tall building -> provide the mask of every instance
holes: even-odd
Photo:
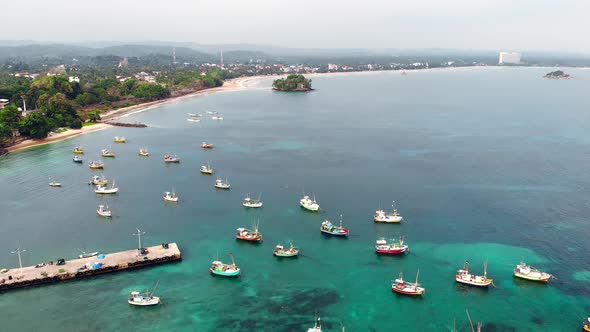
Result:
[[[515,52],[500,52],[499,55],[499,64],[520,64],[521,60],[521,53]]]

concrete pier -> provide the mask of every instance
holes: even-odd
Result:
[[[19,267],[13,268],[5,272],[0,272],[0,291],[45,284],[97,275],[101,274],[176,261],[181,259],[181,253],[176,243],[169,243],[167,248],[162,245],[147,247],[147,253],[143,255],[139,255],[139,251],[135,249],[108,254],[104,252],[105,258],[100,259],[96,256],[85,258],[66,260],[64,265],[58,265],[56,261],[51,265],[47,264],[43,266],[31,266],[22,268],[22,275]],[[96,263],[102,263],[100,267],[94,267]]]

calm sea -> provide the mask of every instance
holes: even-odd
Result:
[[[141,241],[146,245],[177,241],[184,255],[180,263],[0,294],[1,331],[305,331],[313,325],[315,312],[321,316],[325,331],[384,331],[451,331],[455,319],[459,331],[468,331],[466,308],[474,320],[484,323],[483,331],[577,331],[590,311],[590,225],[590,97],[590,70],[568,69],[574,80],[549,80],[540,78],[549,68],[469,68],[437,71],[313,77],[315,92],[300,94],[279,93],[264,89],[221,93],[171,104],[127,117],[124,121],[148,123],[149,129],[113,128],[0,158],[0,268],[18,266],[17,256],[9,252],[20,245],[27,250],[23,255],[24,265],[77,256],[82,251],[112,252],[137,247],[136,226],[147,232]],[[86,183],[94,172],[71,161],[73,148],[77,144],[86,149],[85,160],[97,159],[99,150],[110,146],[118,156],[107,160],[103,174],[117,182],[121,192],[113,197],[98,197]],[[481,273],[486,260],[495,285],[486,291],[456,285],[453,274],[468,259],[474,272]],[[391,282],[401,271],[411,280],[418,269],[427,294],[418,300],[391,293]],[[512,270],[521,259],[558,277],[547,286],[513,279]],[[374,252],[374,242],[379,237],[396,238],[403,234],[412,251],[402,257],[378,257]],[[158,279],[162,306],[136,309],[125,302],[130,291],[151,287]],[[207,269],[216,256],[227,262],[230,251],[242,269],[242,279],[231,280],[211,277]],[[373,224],[372,215],[379,206],[389,208],[393,199],[406,221],[401,225]],[[339,220],[352,231],[349,239],[325,238],[318,230],[323,219]],[[236,242],[234,235],[237,227],[250,227],[258,221],[265,240],[259,245]],[[277,259],[271,255],[274,245],[292,241],[303,253],[298,259]],[[316,215],[297,206],[303,191],[316,197],[323,210]],[[264,209],[247,211],[240,203],[247,193],[262,194]],[[189,113],[201,112],[218,111],[226,120],[216,122],[205,115],[199,124],[186,121]],[[96,216],[96,206],[104,202],[113,209],[114,218],[109,222]],[[181,196],[177,205],[163,203],[162,192],[173,189]],[[212,186],[217,176],[230,180],[231,191],[218,191]],[[162,157],[167,152],[181,156],[181,164],[164,165]],[[199,166],[209,162],[217,173],[213,177],[199,174]],[[148,159],[137,156],[138,147],[145,146],[152,152]],[[49,188],[49,175],[63,183],[63,188]],[[127,136],[127,144],[114,144],[113,136]],[[200,149],[202,140],[216,144],[213,150]],[[270,79],[253,84],[257,87],[270,86]]]

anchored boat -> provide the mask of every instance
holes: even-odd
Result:
[[[240,269],[235,263],[234,256],[230,253],[229,255],[232,261],[232,264],[226,264],[218,260],[213,261],[209,272],[213,275],[228,277],[236,277],[240,275]]]
[[[305,195],[304,196],[300,201],[301,208],[302,207],[312,212],[316,212],[318,211],[320,207],[318,203],[316,202],[315,197],[315,195],[313,201],[309,196]]]
[[[98,256],[99,252],[85,253],[87,252],[82,251],[82,254],[79,255],[78,258],[87,258],[91,257]]]
[[[101,152],[101,156],[104,157],[114,157],[116,156],[114,152],[111,150],[107,148],[108,149],[102,149]]]
[[[210,143],[202,142],[201,147],[205,149],[213,149],[214,147],[214,145]]]
[[[196,113],[189,113],[188,115],[192,117],[200,117],[203,115]]]
[[[386,212],[385,210],[381,209],[377,210],[374,216],[374,222],[395,223],[400,223],[403,219],[403,217],[399,214],[397,210],[394,206],[395,205],[395,201],[393,201],[392,208],[392,212]]]
[[[97,212],[98,215],[104,217],[112,217],[112,212],[109,208],[108,205],[98,205]]]
[[[403,273],[400,271],[399,278],[395,279],[394,283],[392,285],[392,291],[402,294],[406,295],[419,296],[425,294],[425,289],[418,284],[419,269],[416,275],[416,280],[414,283],[405,281],[403,279]]]
[[[243,228],[238,228],[237,231],[236,235],[236,239],[251,242],[262,242],[262,234],[259,232],[258,225],[256,225],[253,230],[251,230]]]
[[[49,176],[50,183],[49,181],[49,186],[52,187],[60,187],[62,186],[61,183],[54,180],[50,177]]]
[[[169,154],[166,154],[164,157],[165,164],[166,163],[178,163],[180,162],[180,158],[179,157],[175,155],[173,156]]]
[[[320,317],[316,317],[316,320],[314,326],[315,327],[309,328],[307,332],[322,332],[321,325],[321,321]]]
[[[92,169],[103,169],[104,167],[104,163],[101,161],[91,161],[89,165],[89,168]]]
[[[178,197],[174,191],[170,192],[166,191],[164,194],[163,198],[165,201],[172,202],[178,202]]]
[[[400,236],[399,242],[392,242],[388,243],[384,238],[377,240],[376,243],[375,249],[377,253],[387,255],[395,255],[402,254],[409,251],[409,246],[405,244],[403,236]]]
[[[124,137],[118,137],[118,136],[114,138],[114,142],[117,143],[126,143],[126,138]]]
[[[348,236],[349,234],[349,230],[345,228],[342,227],[342,215],[340,215],[340,226],[336,226],[332,224],[329,220],[326,220],[321,224],[320,231],[325,234],[337,236]]]
[[[147,306],[156,305],[160,303],[160,298],[155,296],[154,295],[155,290],[160,282],[158,281],[155,286],[151,294],[147,288],[144,294],[136,291],[132,292],[131,291],[131,295],[128,300],[128,304],[139,306]]]
[[[188,118],[187,121],[197,123],[201,121],[202,120],[198,119]]]
[[[140,148],[138,154],[141,156],[149,156],[149,150],[148,152],[147,148]]]
[[[206,165],[202,165],[200,169],[200,171],[202,174],[206,174],[211,175],[215,172],[214,171],[211,167],[209,163]]]
[[[514,276],[523,279],[539,282],[543,282],[547,283],[553,276],[547,273],[539,271],[539,270],[532,267],[523,262],[519,263],[514,270]]]
[[[115,186],[115,182],[113,181],[110,188],[105,185],[97,185],[95,192],[97,194],[115,194],[117,193],[119,188]]]
[[[260,194],[257,200],[255,200],[251,199],[250,194],[248,193],[242,204],[244,207],[251,208],[260,208],[263,206],[263,202],[260,200],[261,196]]]
[[[74,163],[83,163],[83,159],[79,156],[78,155],[74,155],[73,160]]]
[[[76,154],[84,154],[84,150],[80,147],[76,147],[73,149],[73,153]]]
[[[583,330],[586,331],[590,331],[590,318],[587,318],[587,322],[584,322],[583,326]]]
[[[222,120],[224,119],[223,116],[212,116],[211,119],[214,120]]]
[[[487,261],[484,265],[484,274],[485,275],[481,276],[470,274],[469,269],[469,262],[465,261],[464,267],[457,272],[456,277],[456,281],[463,284],[480,287],[487,287],[493,283],[493,279],[487,278]]]
[[[100,177],[98,175],[94,175],[89,182],[90,185],[104,185],[108,184],[108,180],[104,176]]]
[[[221,179],[217,179],[214,186],[219,189],[230,189],[231,186],[227,180],[227,178],[225,181]]]
[[[290,248],[286,249],[280,244],[276,245],[274,252],[273,250],[273,255],[279,257],[294,257],[298,256],[299,252],[298,248],[294,247],[292,243],[290,243]]]

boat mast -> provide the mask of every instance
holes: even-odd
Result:
[[[474,332],[475,332],[475,330],[471,319],[469,313],[467,309],[466,310],[466,311],[468,318],[471,328],[471,331]]]
[[[419,272],[419,268],[417,272],[415,284],[418,285]]]
[[[484,279],[487,279],[487,261],[485,261],[484,264]]]
[[[151,298],[153,295],[156,289],[159,284],[159,280],[157,280],[156,284],[149,296]]]
[[[342,214],[340,214],[340,228],[342,228]]]
[[[232,261],[232,265],[236,266],[235,265],[235,262],[234,257],[232,253],[229,253],[229,255]]]
[[[142,232],[138,227],[137,229],[136,227],[137,233],[131,234],[138,236],[138,250],[140,256],[141,254],[141,235],[146,233],[144,232]]]

